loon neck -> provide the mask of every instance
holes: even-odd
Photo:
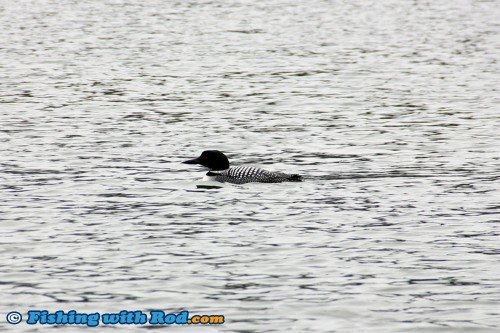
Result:
[[[211,170],[206,173],[207,176],[216,176],[222,174],[219,172],[224,171],[229,169],[224,169],[226,170]]]
[[[226,165],[223,166],[213,167],[208,170],[212,171],[221,171],[226,170],[230,168],[229,165],[229,163],[226,167]]]

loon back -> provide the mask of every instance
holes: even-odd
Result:
[[[220,171],[210,171],[206,174],[214,180],[220,182],[224,182],[236,184],[241,184],[253,182],[268,183],[297,182],[303,181],[302,180],[301,176],[296,174],[288,174],[268,171],[260,168],[240,166],[241,167],[235,167]]]

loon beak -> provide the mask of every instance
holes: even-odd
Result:
[[[188,160],[181,163],[188,164],[200,164],[200,162],[199,158],[194,158],[196,159]]]

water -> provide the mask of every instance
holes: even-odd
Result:
[[[224,326],[170,327],[169,332],[496,332],[499,326],[499,147],[499,7],[496,1],[237,1],[227,2],[195,1],[4,1],[0,2],[0,111],[1,177],[0,194],[1,244],[0,251],[1,329],[17,332],[61,331],[50,326],[5,323],[6,312],[38,309],[92,312],[157,309],[226,315]],[[196,188],[204,173],[201,168],[179,163],[199,155],[205,148],[225,151],[234,165],[253,164],[271,170],[299,173],[307,178],[303,183],[230,185],[218,190]],[[147,331],[151,326],[102,326],[98,330]],[[71,331],[93,330],[79,325]]]

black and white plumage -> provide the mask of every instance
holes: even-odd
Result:
[[[241,166],[239,167],[234,167],[220,171],[211,171],[207,173],[208,178],[215,181],[232,183],[237,184],[242,184],[251,182],[272,183],[277,183],[293,181],[301,181],[301,177],[298,175],[291,175],[283,173],[271,172],[263,169],[252,167]]]
[[[230,168],[228,159],[222,152],[215,150],[211,150],[205,151],[198,158],[183,162],[187,164],[199,164],[207,167],[211,170],[206,175],[206,179],[222,182],[237,184],[242,184],[251,182],[270,183],[293,182],[297,182],[302,181],[302,176],[295,174],[288,174],[276,172],[271,172],[263,169],[252,167],[242,166]]]

